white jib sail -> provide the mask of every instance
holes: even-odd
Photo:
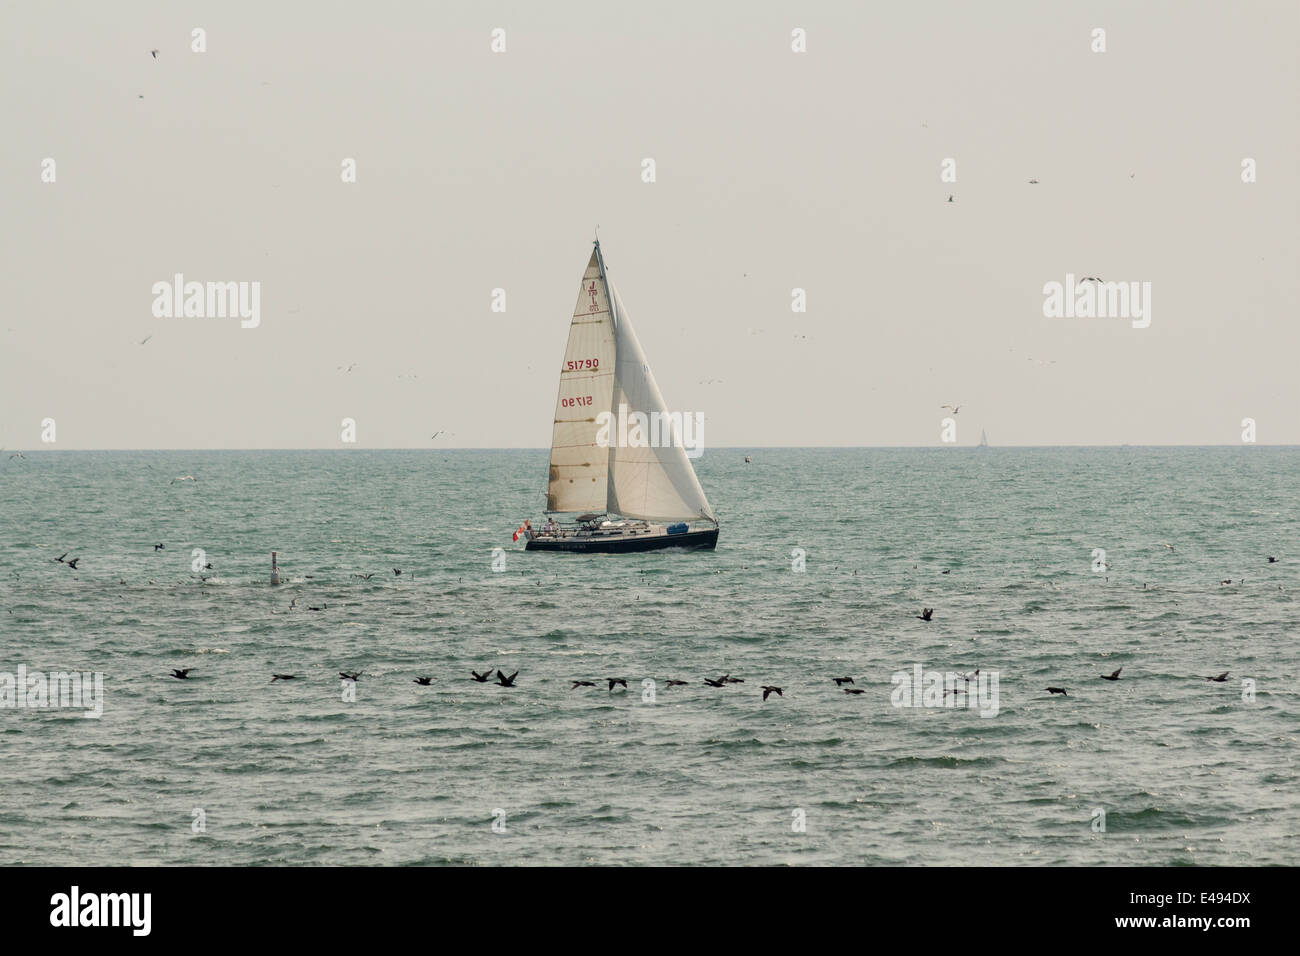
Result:
[[[608,511],[636,519],[666,521],[706,518],[712,520],[714,516],[683,445],[680,427],[672,427],[672,443],[661,440],[665,437],[661,432],[657,445],[644,435],[647,447],[616,441],[611,443],[608,473]],[[626,406],[628,416],[640,411],[648,421],[657,412],[661,423],[671,421],[668,410],[616,289],[609,283],[609,290],[612,297],[617,354],[611,411],[616,420],[620,415],[620,406]]]
[[[562,365],[554,419],[547,502],[548,512],[603,512],[607,510],[609,449],[597,445],[597,415],[610,410],[615,372],[615,337],[605,285],[601,278],[598,257],[593,250],[581,284]]]

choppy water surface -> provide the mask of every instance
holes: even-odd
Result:
[[[0,863],[163,864],[736,864],[1293,864],[1297,862],[1298,614],[1297,449],[1005,449],[803,450],[709,451],[698,470],[723,527],[717,552],[604,556],[523,553],[509,532],[541,508],[546,452],[32,452],[0,463],[0,669],[103,671],[106,697],[102,720],[81,719],[74,711],[0,709],[0,747],[7,773],[0,815]],[[892,706],[890,675],[914,667],[999,674],[999,712]],[[472,683],[468,672],[489,667],[520,672],[516,690]],[[345,701],[338,670],[364,670],[354,701]],[[268,586],[270,550],[279,550],[288,584]],[[195,547],[215,566],[205,582],[190,570]],[[699,680],[729,672],[746,680],[716,691]],[[848,674],[866,694],[844,695],[830,679]],[[607,693],[604,678],[627,677],[631,693]],[[656,702],[643,702],[642,679],[657,679]],[[785,697],[761,701],[763,683],[781,685]],[[76,571],[52,560],[66,551],[82,559]],[[1093,572],[1095,548],[1105,548],[1108,571]],[[806,571],[792,571],[792,550],[806,551]],[[172,667],[193,667],[189,682],[167,677]],[[505,548],[504,571],[493,572],[493,547]],[[273,671],[299,674],[293,683],[269,683]],[[206,832],[193,833],[194,809],[204,810]],[[1242,677],[1256,681],[1254,701],[1244,699]],[[570,678],[603,683],[570,691]],[[1230,669],[1223,685],[1200,679]],[[1122,681],[1097,679],[1122,665]]]

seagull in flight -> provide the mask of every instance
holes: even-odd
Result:
[[[153,337],[151,333],[138,343],[140,345],[144,345]]]
[[[944,404],[946,405],[941,405],[941,409],[949,409],[954,415],[958,414],[960,409],[963,406],[961,405]]]
[[[185,476],[180,476],[173,478],[171,483],[174,483],[184,481],[198,481],[195,477],[191,475],[187,475]]]

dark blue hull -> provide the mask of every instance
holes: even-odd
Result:
[[[670,548],[680,548],[692,550],[715,550],[720,528],[712,528],[670,535],[663,533],[637,534],[602,534],[553,537],[542,536],[530,539],[525,546],[527,551],[554,551],[580,553],[623,553],[640,552]]]

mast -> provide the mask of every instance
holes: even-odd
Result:
[[[600,277],[609,305],[610,316],[616,330],[618,323],[613,297],[610,293],[606,270],[602,254],[598,237],[594,242],[595,252],[597,257]]]
[[[618,361],[618,332],[619,320],[617,316],[614,298],[610,291],[606,269],[597,232],[594,249],[597,260],[600,278],[608,305],[610,321],[614,331],[614,342],[615,346],[614,367],[617,371]],[[614,481],[617,446],[617,442],[611,442],[606,454],[606,497],[605,510],[609,510],[616,500]],[[616,415],[618,411],[617,407],[612,407],[611,412]]]

